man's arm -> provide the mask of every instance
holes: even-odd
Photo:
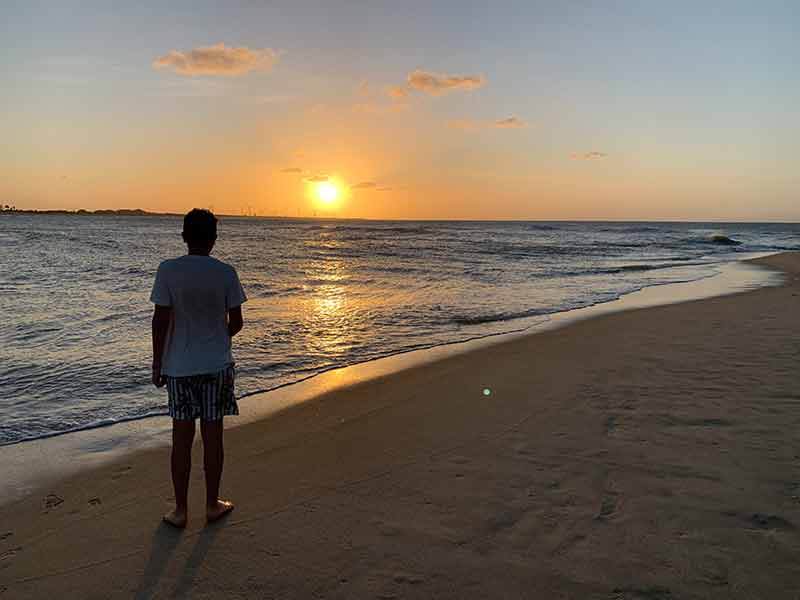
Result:
[[[234,336],[242,330],[243,326],[243,320],[241,306],[238,306],[228,310],[228,332],[230,337]]]
[[[153,384],[157,387],[162,387],[166,382],[164,377],[161,373],[162,360],[165,343],[172,315],[172,308],[168,306],[155,305],[152,321],[152,340],[153,354],[152,377]]]

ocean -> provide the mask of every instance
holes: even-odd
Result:
[[[244,218],[222,217],[214,256],[235,265],[250,301],[244,306],[245,327],[234,343],[239,398],[298,381],[330,369],[408,351],[529,328],[548,319],[547,315],[606,302],[649,286],[702,279],[716,274],[721,264],[762,252],[800,249],[800,224],[382,221]],[[155,217],[3,214],[0,224],[0,445],[166,413],[166,393],[150,384],[150,288],[159,261],[184,254],[180,217]]]

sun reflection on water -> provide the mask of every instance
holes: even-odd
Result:
[[[333,360],[345,354],[352,348],[354,341],[352,330],[358,326],[356,322],[358,312],[345,282],[350,276],[344,260],[325,257],[311,260],[306,271],[307,287],[311,293],[303,299],[303,312],[307,325],[305,329],[309,334],[306,338],[306,345],[309,351]]]

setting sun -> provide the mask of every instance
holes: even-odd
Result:
[[[339,191],[336,185],[329,181],[318,183],[316,190],[317,197],[322,203],[329,204],[335,202],[339,195]]]

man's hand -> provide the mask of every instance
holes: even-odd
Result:
[[[161,365],[153,365],[152,370],[152,383],[158,388],[163,387],[166,383],[166,377],[161,374]]]
[[[156,305],[154,309],[152,324],[152,341],[153,351],[152,374],[152,383],[157,387],[164,387],[166,380],[161,371],[161,366],[165,343],[172,316],[172,308],[167,306]]]
[[[231,338],[243,329],[243,319],[241,306],[239,306],[228,310],[228,333]]]

